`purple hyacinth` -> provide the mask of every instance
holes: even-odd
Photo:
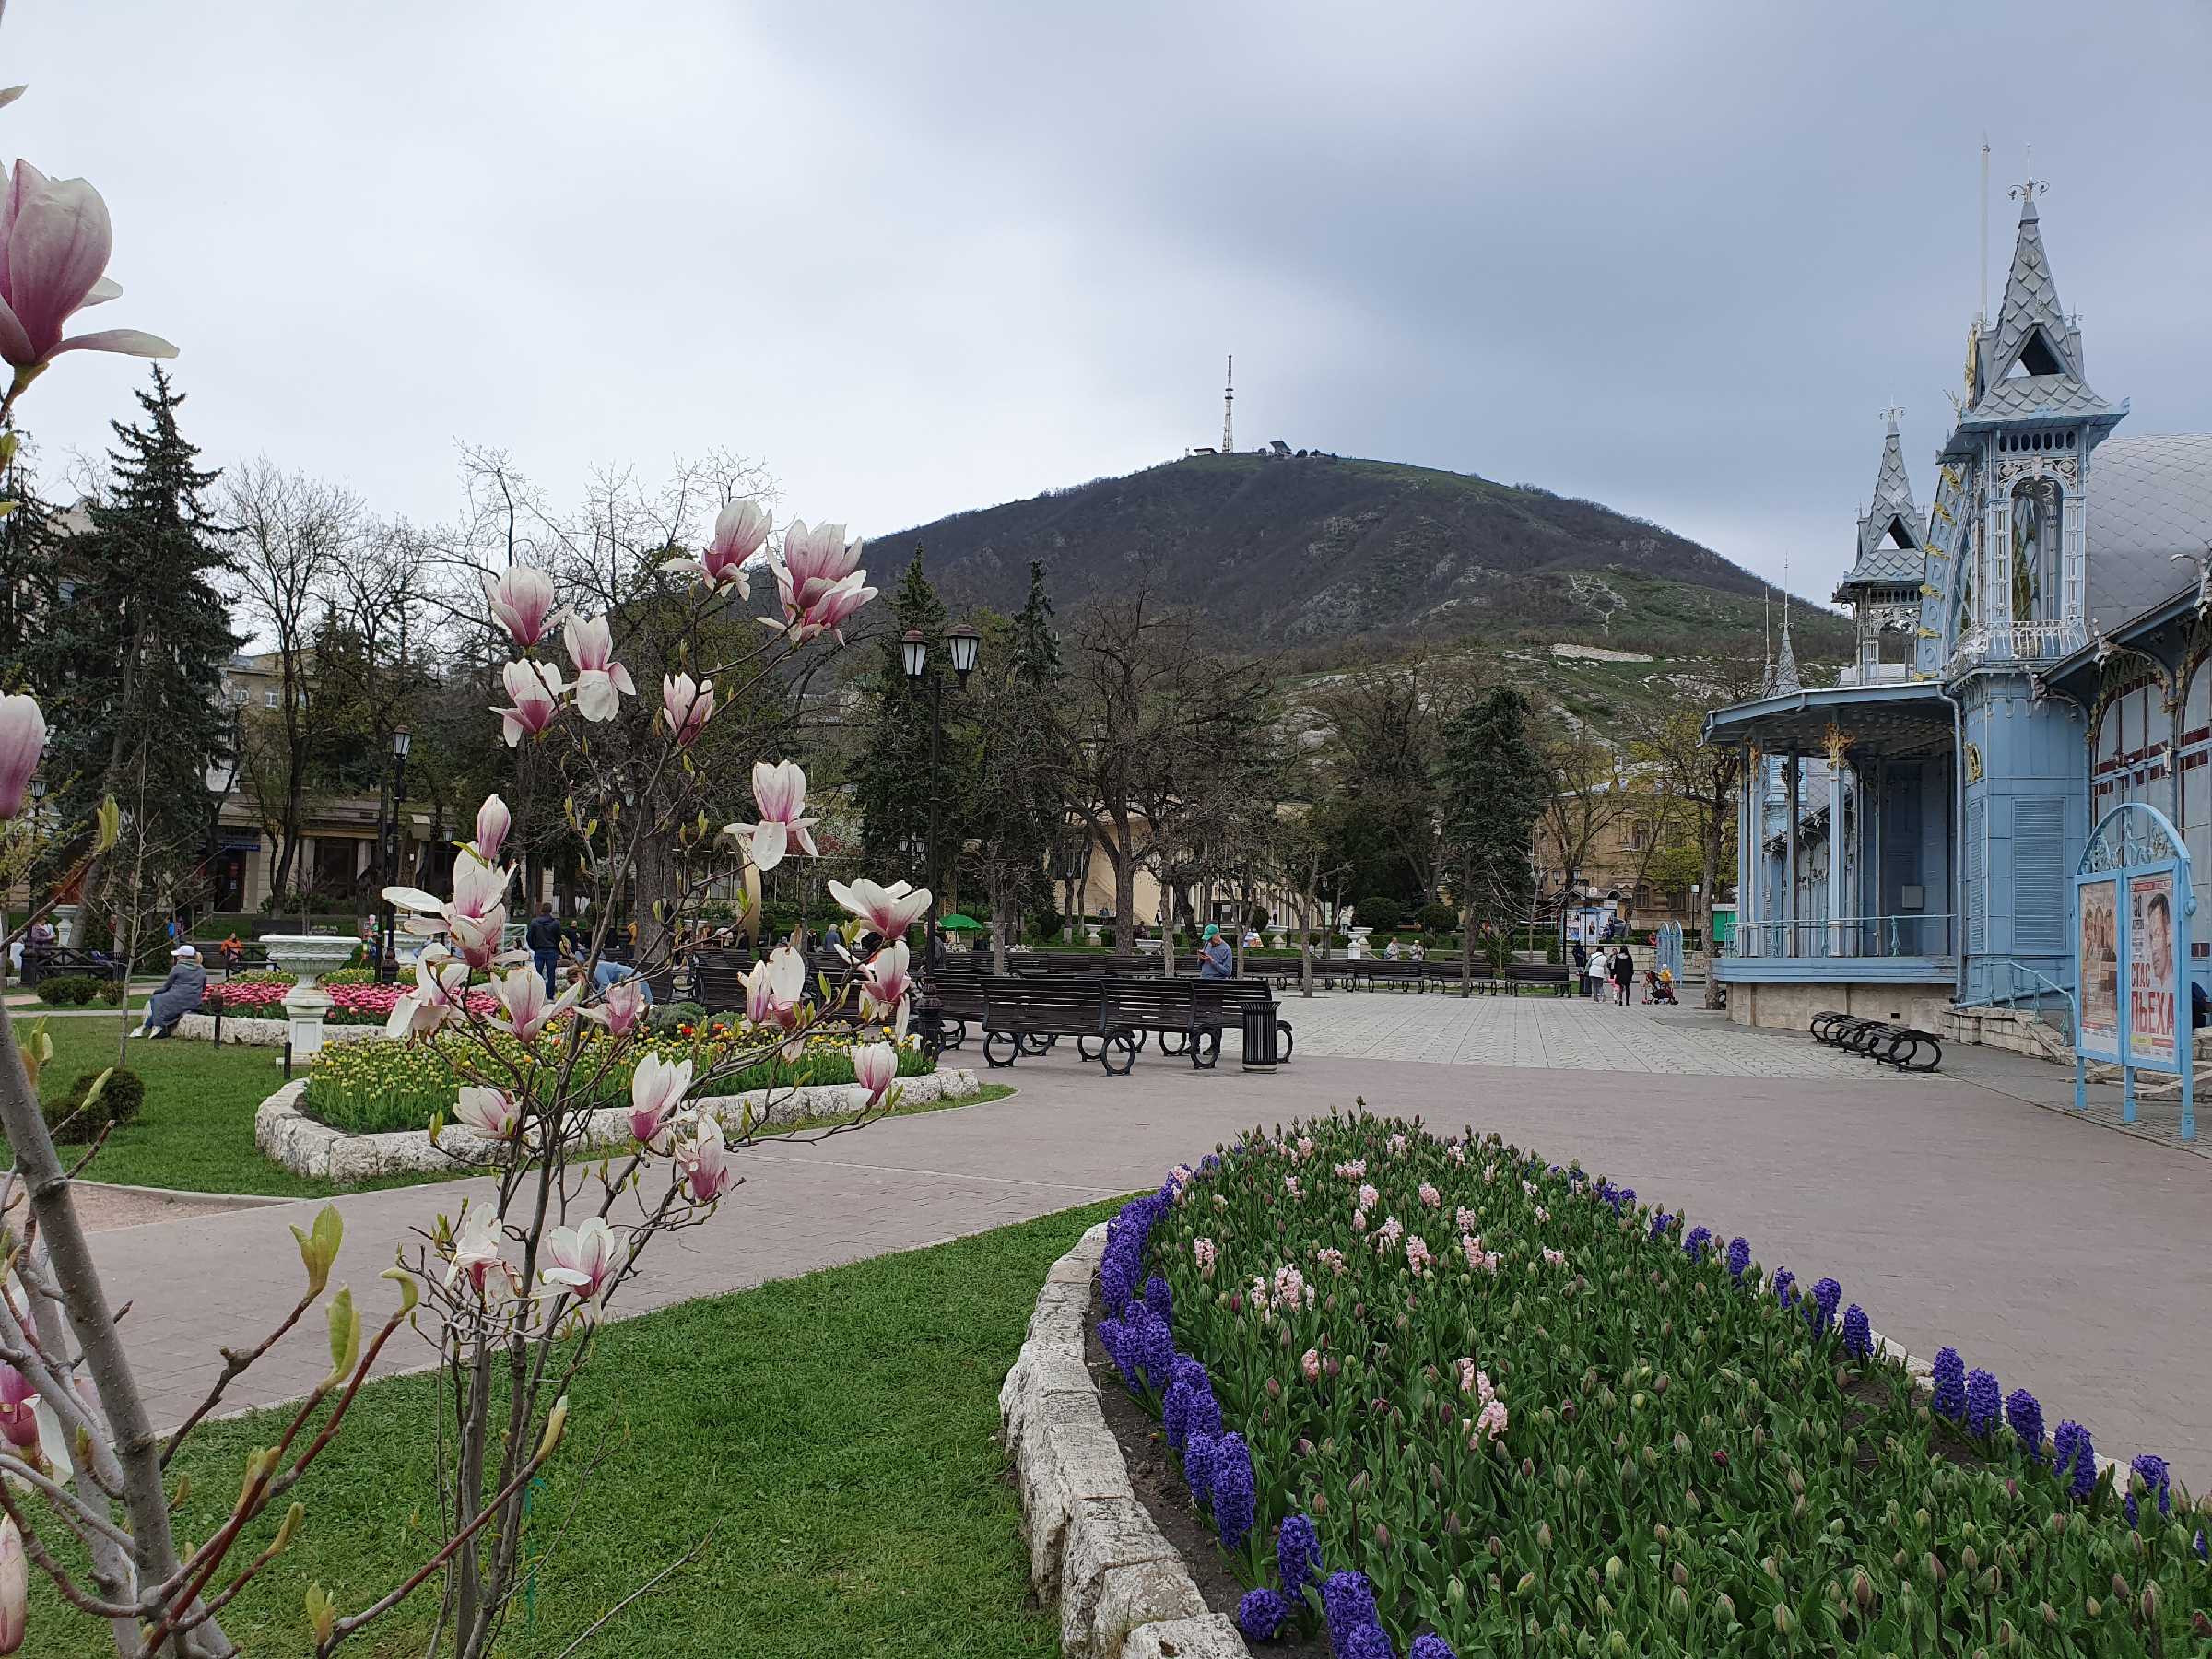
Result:
[[[1971,1432],[1985,1437],[1995,1430],[2000,1420],[2001,1393],[1997,1381],[1990,1371],[1977,1368],[1969,1371],[1966,1381],[1966,1421]]]
[[[1796,1299],[1795,1276],[1785,1267],[1777,1270],[1772,1280],[1773,1291],[1782,1306],[1786,1309],[1792,1306]]]
[[[1695,1261],[1702,1262],[1704,1248],[1712,1241],[1712,1234],[1707,1227],[1700,1226],[1691,1230],[1684,1243],[1684,1251]]]
[[[1673,1226],[1677,1218],[1673,1214],[1662,1212],[1655,1215],[1652,1222],[1649,1237],[1651,1241],[1656,1241]]]
[[[1145,1384],[1157,1392],[1163,1392],[1173,1377],[1176,1356],[1171,1326],[1143,1303],[1133,1303],[1124,1321],[1129,1334],[1125,1343],[1142,1374]]]
[[[1936,1414],[1956,1423],[1962,1419],[1966,1410],[1965,1369],[1962,1359],[1955,1348],[1947,1347],[1939,1350],[1933,1364],[1933,1395],[1930,1406]]]
[[[1365,1574],[1353,1571],[1341,1571],[1330,1576],[1322,1587],[1323,1606],[1333,1648],[1339,1656],[1345,1653],[1353,1630],[1378,1624],[1374,1595]]]
[[[1209,1380],[1200,1377],[1188,1383],[1184,1405],[1184,1431],[1186,1440],[1200,1433],[1218,1435],[1224,1427],[1222,1411]]]
[[[1349,1633],[1347,1641],[1335,1650],[1340,1659],[1396,1659],[1390,1639],[1379,1624],[1359,1627]]]
[[[1322,1557],[1316,1530],[1311,1518],[1301,1513],[1293,1513],[1283,1522],[1277,1541],[1277,1575],[1285,1594],[1298,1598],[1308,1584],[1318,1584],[1322,1579]]]
[[[2212,1549],[2208,1549],[2206,1533],[2200,1528],[2194,1535],[2193,1548],[2201,1559],[2212,1559]]]
[[[2077,1500],[2087,1500],[2095,1488],[2097,1474],[2094,1449],[2089,1430],[2069,1418],[2061,1422],[2054,1433],[2055,1468],[2063,1476],[2070,1476],[2070,1494]]]
[[[1122,1355],[1126,1334],[1121,1320],[1110,1316],[1101,1319],[1097,1328],[1100,1343],[1125,1380],[1129,1374],[1129,1369]]]
[[[1230,1431],[1214,1440],[1210,1472],[1211,1505],[1222,1547],[1233,1551],[1240,1547],[1254,1524],[1256,1511],[1256,1483],[1249,1450],[1242,1435]]]
[[[1833,1324],[1842,1293],[1841,1284],[1831,1277],[1824,1277],[1816,1283],[1812,1291],[1813,1309],[1807,1311],[1806,1316],[1812,1323],[1817,1335],[1824,1335]]]
[[[2157,1497],[2160,1518],[2171,1516],[2170,1473],[2166,1460],[2152,1454],[2137,1455],[2131,1463],[2131,1474],[2141,1477],[2147,1491]],[[2132,1527],[2137,1524],[2137,1504],[2131,1482],[2124,1508],[2127,1520]]]
[[[1189,1405],[1194,1390],[1204,1389],[1210,1394],[1210,1382],[1203,1365],[1193,1358],[1180,1357],[1175,1360],[1170,1384],[1162,1398],[1162,1423],[1169,1443],[1173,1450],[1181,1451],[1189,1428]]]
[[[1271,1641],[1279,1628],[1290,1616],[1290,1606],[1282,1594],[1271,1588],[1261,1587],[1248,1592],[1240,1601],[1237,1615],[1238,1625],[1246,1637],[1256,1641]]]
[[[1731,1241],[1727,1248],[1726,1260],[1728,1270],[1734,1278],[1740,1281],[1751,1264],[1751,1250],[1747,1238],[1739,1236]]]
[[[1164,1323],[1172,1327],[1172,1298],[1171,1288],[1164,1277],[1155,1275],[1147,1280],[1143,1297],[1146,1305]]]
[[[2043,1419],[2040,1405],[2032,1394],[2024,1389],[2016,1389],[2006,1401],[2006,1418],[2019,1442],[2026,1448],[2031,1463],[2041,1465],[2043,1436]]]
[[[1842,1323],[1842,1337],[1846,1350],[1863,1360],[1871,1355],[1873,1347],[1870,1321],[1861,1307],[1854,1303],[1845,1312]]]
[[[1408,1659],[1457,1659],[1455,1653],[1442,1638],[1433,1634],[1427,1634],[1416,1638],[1408,1652]]]
[[[1215,1432],[1193,1427],[1188,1433],[1182,1454],[1182,1465],[1185,1481],[1195,1501],[1202,1504],[1210,1501],[1211,1472]]]

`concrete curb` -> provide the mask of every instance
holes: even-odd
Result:
[[[1118,1443],[1108,1427],[1084,1357],[1084,1324],[1106,1241],[1106,1225],[1100,1222],[1048,1271],[1021,1352],[1001,1389],[1002,1425],[1022,1496],[1024,1537],[1030,1547],[1033,1584],[1041,1600],[1060,1602],[1064,1653],[1074,1659],[1250,1659],[1250,1652],[1230,1618],[1209,1612],[1193,1577],[1136,1499]]]
[[[226,1044],[281,1048],[291,1041],[289,1019],[224,1016],[221,1031]],[[323,1028],[324,1043],[382,1040],[385,1030],[383,1024],[340,1024],[325,1021]],[[171,1031],[174,1039],[211,1041],[216,1033],[213,1015],[194,1013],[182,1016]]]
[[[310,1080],[299,1077],[266,1098],[255,1111],[255,1145],[265,1156],[295,1174],[348,1184],[392,1174],[490,1169],[500,1147],[456,1124],[448,1124],[434,1147],[426,1129],[356,1135],[308,1119],[299,1105]],[[854,1112],[865,1104],[865,1092],[859,1085],[825,1085],[709,1097],[688,1104],[712,1112],[727,1130],[741,1131],[748,1112],[756,1128]],[[897,1087],[905,1104],[926,1104],[941,1099],[964,1099],[981,1091],[972,1070],[947,1070],[901,1078]],[[592,1113],[585,1151],[615,1151],[632,1145],[627,1107],[609,1107]]]

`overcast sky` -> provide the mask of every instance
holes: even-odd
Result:
[[[2044,233],[2064,302],[2080,312],[2092,385],[2134,406],[2124,433],[2211,429],[2212,8],[2193,5],[1696,6],[818,4],[144,4],[14,0],[0,33],[0,76],[31,90],[0,115],[0,147],[100,187],[113,213],[122,300],[95,315],[177,341],[189,432],[217,464],[253,454],[352,483],[380,510],[430,522],[457,512],[456,443],[496,444],[562,497],[600,463],[653,471],[717,446],[760,457],[782,484],[782,512],[874,534],[1156,462],[1218,439],[1223,356],[1237,354],[1237,435],[1525,480],[1653,519],[1821,597],[1850,559],[1853,516],[1874,483],[1884,406],[1900,403],[1915,490],[1925,504],[1978,295],[1980,144],[1992,144],[1991,287],[2000,292],[2018,209],[2006,197],[2033,144]],[[46,453],[101,442],[145,365],[82,353],[64,359],[21,407]]]

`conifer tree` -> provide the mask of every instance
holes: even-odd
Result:
[[[36,677],[59,700],[45,762],[65,820],[88,819],[103,797],[117,797],[147,865],[141,877],[185,903],[200,898],[194,882],[211,827],[210,768],[230,757],[231,716],[218,701],[225,663],[240,643],[216,581],[229,565],[202,496],[218,475],[194,465],[198,451],[180,435],[175,413],[183,399],[157,365],[152,391],[136,394],[145,417],[139,425],[114,423],[113,488],[88,507],[89,528],[58,548],[60,602],[39,650]],[[111,862],[90,897],[112,913],[121,899],[121,874]]]
[[[1550,773],[1526,730],[1531,705],[1517,688],[1495,687],[1481,702],[1463,708],[1447,724],[1440,770],[1445,802],[1445,838],[1458,867],[1458,898],[1464,924],[1463,961],[1468,975],[1462,985],[1470,986],[1477,920],[1488,916],[1511,925],[1523,918],[1533,881],[1530,861],[1532,831],[1546,805]]]
[[[979,738],[970,799],[962,815],[965,834],[976,848],[972,858],[991,904],[994,971],[1005,971],[1005,948],[1018,941],[1021,912],[1048,888],[1047,858],[1065,815],[1054,745],[1060,725],[1054,707],[1065,675],[1041,561],[1030,562],[1031,584],[1021,613],[992,631],[1005,641],[1004,660],[983,664],[974,685]]]
[[[946,677],[939,841],[943,870],[949,871],[963,837],[958,806],[966,793],[959,782],[969,773],[973,745],[946,653],[947,609],[924,573],[920,544],[888,602],[893,618],[889,632],[878,646],[878,660],[862,685],[875,707],[856,779],[864,851],[872,865],[899,869],[918,887],[927,880],[926,842],[929,822],[932,712],[928,674],[918,685],[909,680],[902,663],[901,636],[908,630],[919,631],[928,642],[930,672]]]

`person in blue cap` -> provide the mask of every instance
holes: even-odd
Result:
[[[1228,940],[1223,936],[1218,924],[1209,924],[1204,931],[1201,950],[1202,962],[1200,973],[1201,980],[1221,980],[1233,977],[1234,968],[1233,954]]]

